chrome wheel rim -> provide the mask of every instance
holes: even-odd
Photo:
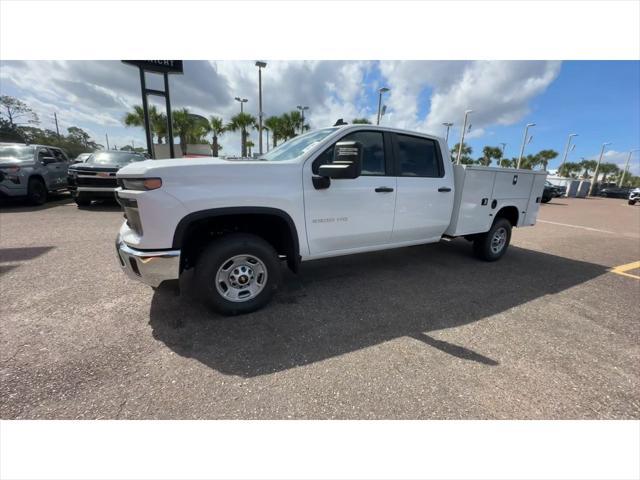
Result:
[[[267,269],[264,263],[258,258],[252,255],[244,254],[231,257],[222,263],[216,274],[215,280],[218,293],[227,300],[234,302],[245,302],[251,300],[261,293],[265,286],[267,281]]]
[[[495,254],[499,253],[503,249],[506,244],[507,238],[507,231],[505,227],[500,227],[495,231],[491,240],[491,251]]]

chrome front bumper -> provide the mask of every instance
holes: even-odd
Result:
[[[158,287],[164,280],[174,280],[179,278],[180,250],[154,251],[142,251],[136,250],[126,245],[118,235],[116,242],[117,255],[121,267],[127,275],[131,278],[142,282],[153,287]]]

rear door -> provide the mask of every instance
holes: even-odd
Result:
[[[397,187],[396,210],[392,238],[392,243],[428,241],[439,239],[450,223],[454,196],[452,174],[447,176],[439,143],[435,140],[424,137],[395,133],[393,145],[396,160],[395,169],[397,176]]]
[[[53,153],[46,147],[39,147],[36,155],[37,171],[44,177],[46,185],[48,189],[53,189],[57,188],[59,179],[56,176],[55,169],[49,159],[53,157]]]
[[[46,166],[49,168],[49,169],[53,178],[55,178],[55,184],[57,188],[62,188],[67,186],[67,177],[69,161],[64,152],[57,148],[50,147],[49,149],[52,155],[56,161]]]
[[[312,183],[312,176],[316,174],[319,165],[332,162],[334,144],[305,166],[304,175],[304,191],[305,217],[310,254],[315,256],[337,251],[373,247],[389,243],[392,231],[396,196],[396,179],[391,175],[392,165],[392,156],[389,134],[381,131],[359,130],[343,136],[338,141],[359,141],[363,147],[363,163],[361,176],[355,179],[332,179],[329,187],[325,189],[315,189]]]

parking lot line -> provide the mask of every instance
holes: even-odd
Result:
[[[618,233],[606,230],[599,229],[585,226],[568,224],[538,219],[537,222],[550,224],[568,227],[581,229],[603,233],[618,235]]]
[[[628,273],[627,272],[631,270],[638,269],[640,268],[640,261],[635,261],[637,262],[633,262],[615,267],[610,270],[613,273],[629,277],[640,280],[640,276]]]

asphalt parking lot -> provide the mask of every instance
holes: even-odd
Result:
[[[40,208],[10,204],[0,208],[0,290],[1,294],[0,415],[2,419],[328,419],[640,419],[640,269],[620,266],[640,261],[640,208],[615,199],[556,199],[541,208],[538,226],[514,231],[511,249],[499,263],[483,263],[472,258],[470,245],[465,240],[306,263],[299,275],[286,274],[283,288],[265,310],[233,319],[217,316],[195,302],[187,292],[178,297],[172,287],[153,290],[122,275],[112,245],[123,216],[115,204],[102,204],[79,210],[65,194]]]

